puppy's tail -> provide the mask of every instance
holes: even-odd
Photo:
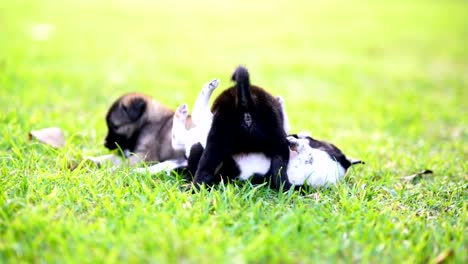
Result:
[[[365,164],[365,162],[361,160],[350,158],[348,158],[348,159],[351,164],[352,167],[352,165],[361,164]]]
[[[252,99],[250,91],[250,83],[249,74],[246,68],[242,66],[239,66],[234,72],[231,79],[236,82],[237,93],[238,99],[238,105],[245,110],[247,110],[251,104],[252,103]]]

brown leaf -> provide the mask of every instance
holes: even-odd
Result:
[[[47,128],[39,130],[31,131],[29,134],[29,138],[30,140],[35,139],[44,144],[49,145],[55,148],[60,148],[65,146],[64,134],[63,133],[61,129],[57,127],[50,127],[52,128]]]
[[[433,263],[438,264],[445,263],[449,258],[453,256],[454,253],[453,250],[443,250],[433,261]]]
[[[69,169],[71,171],[75,170],[80,164],[79,162],[75,161],[69,161],[67,164],[67,169]]]
[[[402,177],[400,178],[404,181],[407,181],[413,183],[414,183],[418,180],[419,180],[424,177],[424,176],[429,174],[433,174],[433,171],[428,169],[421,171],[414,174]]]

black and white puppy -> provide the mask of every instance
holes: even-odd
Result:
[[[290,159],[287,170],[290,183],[296,186],[300,186],[305,185],[315,187],[327,186],[336,184],[339,180],[343,179],[347,171],[353,164],[365,163],[361,161],[348,158],[341,150],[334,145],[324,141],[317,140],[306,134],[296,134],[287,137],[290,144]],[[226,166],[223,167],[220,173],[235,175],[241,180],[245,180],[249,179],[253,176],[252,182],[261,182],[267,180],[263,177],[268,174],[268,159],[264,156],[256,154],[250,154],[248,155],[239,155],[233,156],[234,163],[225,162]]]
[[[289,159],[289,146],[284,129],[284,117],[278,100],[263,89],[257,86],[251,85],[248,70],[243,67],[238,67],[231,78],[237,84],[219,95],[213,104],[211,111],[213,115],[212,125],[208,135],[206,145],[197,168],[193,182],[194,186],[198,187],[202,184],[211,184],[217,181],[216,171],[225,159],[237,154],[261,153],[270,159],[269,170],[272,176],[273,187],[279,188],[283,185],[286,190],[292,186],[288,179],[287,170]]]
[[[219,85],[219,79],[214,79],[204,85],[196,99],[191,117],[188,112],[188,108],[187,104],[180,105],[173,114],[173,119],[171,133],[171,144],[173,149],[186,154],[182,161],[180,160],[166,160],[148,167],[135,169],[134,171],[138,173],[148,172],[151,174],[155,174],[163,171],[168,172],[174,170],[183,168],[187,166],[187,157],[189,156],[191,146],[197,143],[201,143],[204,149],[206,143],[206,139],[212,123],[212,114],[209,108],[209,100],[212,93]],[[196,169],[190,172],[194,174]],[[190,123],[190,127],[186,126]]]

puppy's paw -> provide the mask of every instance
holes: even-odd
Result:
[[[276,98],[280,105],[283,106],[284,106],[285,102],[284,98],[280,96],[277,96]]]
[[[215,89],[219,86],[220,81],[219,79],[215,79],[205,85],[204,88],[207,89],[211,91]]]
[[[140,168],[136,168],[131,171],[134,173],[141,174],[149,172],[148,171],[148,169],[144,167]]]
[[[188,115],[188,105],[186,104],[182,104],[176,109],[175,114],[175,118],[184,122]]]

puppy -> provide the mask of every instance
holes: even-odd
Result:
[[[194,144],[200,142],[205,148],[208,133],[212,124],[212,118],[213,116],[209,108],[209,100],[214,90],[219,86],[219,79],[215,79],[204,85],[197,98],[194,105],[193,111],[191,116],[188,113],[188,108],[187,104],[183,104],[178,107],[175,112],[172,133],[172,146],[176,149],[184,149],[186,157],[189,157],[190,147]],[[187,120],[191,117],[192,122],[192,128],[186,129]]]
[[[290,144],[290,159],[287,170],[289,182],[296,186],[309,185],[307,186],[317,187],[333,185],[343,178],[350,167],[356,164],[363,164],[362,160],[356,160],[348,158],[341,150],[334,145],[324,141],[317,140],[305,134],[293,135],[287,137]],[[268,171],[268,158],[253,154],[243,156],[233,156],[234,164],[223,169],[222,173],[228,173],[232,175],[236,175],[240,180],[246,180],[253,177],[253,182],[261,182],[267,180],[264,177]]]
[[[133,165],[139,162],[158,162],[170,160],[176,163],[178,163],[184,160],[184,151],[173,148],[171,139],[174,111],[166,107],[160,103],[145,95],[137,93],[130,93],[122,96],[115,101],[110,108],[106,116],[106,121],[108,129],[108,133],[106,137],[104,146],[110,150],[121,149],[125,157],[129,159],[129,164]],[[186,119],[186,127],[191,128],[191,119],[190,117]]]
[[[293,154],[288,169],[289,181],[296,186],[307,185],[316,187],[336,184],[340,180],[344,177],[348,169],[355,164],[364,164],[363,161],[349,158],[337,147],[333,144],[315,139],[306,134],[293,135],[288,137]]]
[[[316,187],[331,185],[335,184],[344,177],[347,170],[353,165],[365,162],[347,158],[345,154],[338,148],[334,145],[324,141],[317,140],[303,133],[301,134],[295,134],[287,137],[290,148],[290,158],[287,170],[289,182],[297,186],[306,185]],[[223,160],[222,165],[217,171],[217,179],[235,177],[241,180],[250,180],[254,183],[260,183],[268,180],[268,174],[271,161],[267,156],[261,153],[251,153],[247,154],[237,154]],[[202,130],[201,133],[193,133],[197,128],[196,123],[194,128],[187,130],[183,125],[188,117],[188,108],[185,104],[178,107],[174,118],[173,135],[173,140],[179,144],[185,145],[188,158],[187,168],[189,172],[194,173],[197,169],[198,163],[206,144],[206,130]],[[211,122],[211,113],[208,108],[209,95],[214,88],[207,83],[197,99],[194,115],[205,117],[205,122]],[[284,99],[280,97],[276,97],[279,103],[284,117],[283,127],[285,131],[289,130],[289,125],[286,112]],[[176,169],[177,165],[168,162],[166,168],[171,169]],[[179,138],[182,134],[186,137]],[[199,107],[204,104],[205,107]],[[204,96],[202,100],[199,99]]]
[[[282,185],[286,190],[291,187],[287,174],[287,167],[289,159],[289,149],[284,128],[284,119],[279,102],[271,95],[261,88],[250,84],[249,72],[243,67],[238,67],[231,78],[237,85],[226,90],[214,101],[212,109],[213,116],[212,125],[207,138],[206,147],[202,155],[196,171],[193,183],[196,188],[203,184],[211,184],[216,181],[215,172],[224,160],[233,155],[245,153],[261,153],[270,159],[270,170],[274,186],[279,189]]]
[[[176,110],[173,116],[173,124],[171,130],[171,144],[174,150],[185,152],[185,158],[189,156],[191,146],[196,143],[201,142],[205,147],[206,143],[206,139],[212,122],[212,114],[209,108],[209,100],[212,93],[219,85],[219,79],[215,79],[206,84],[205,84],[197,97],[191,117],[188,113],[188,106],[185,104],[180,105]],[[147,168],[138,168],[133,171],[140,173],[148,172],[151,174],[155,174],[164,171],[168,173],[172,170],[185,167],[187,164],[186,158],[182,160],[168,160],[154,165]],[[190,128],[186,125],[190,123]],[[192,175],[196,172],[193,170]]]

